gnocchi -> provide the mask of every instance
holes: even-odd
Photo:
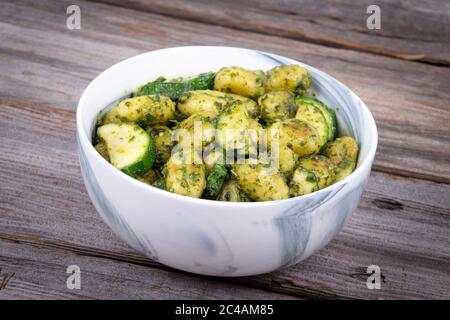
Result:
[[[286,119],[293,118],[296,112],[297,108],[294,100],[295,96],[293,92],[281,90],[282,91],[275,91],[269,92],[259,98],[258,101],[261,111],[261,119],[262,119],[269,123],[277,121]]]
[[[265,90],[268,92],[278,90],[287,90],[293,92],[297,94],[304,94],[308,88],[312,85],[312,79],[310,74],[307,69],[298,65],[286,65],[282,66],[275,67],[267,72],[266,75]]]
[[[232,202],[271,201],[305,195],[324,188],[350,175],[356,168],[359,150],[357,141],[348,135],[336,138],[337,126],[335,110],[308,93],[313,80],[308,70],[300,65],[283,65],[266,71],[254,70],[233,66],[189,78],[166,79],[161,77],[138,88],[136,92],[99,116],[94,134],[94,147],[100,155],[118,169],[142,182],[167,191],[190,197]]]
[[[216,75],[214,81],[214,89],[220,91],[237,94],[245,97],[256,98],[264,94],[265,76],[263,72],[253,71],[238,67],[224,67]]]

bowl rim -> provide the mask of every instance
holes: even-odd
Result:
[[[102,72],[93,79],[84,90],[77,105],[76,116],[77,137],[78,143],[82,149],[81,152],[88,152],[112,174],[118,175],[126,183],[130,183],[141,189],[155,192],[160,195],[179,201],[189,201],[195,204],[211,206],[224,206],[232,208],[265,207],[291,203],[301,201],[306,201],[332,189],[339,191],[343,185],[354,183],[360,175],[369,170],[375,157],[378,141],[378,133],[376,124],[373,115],[360,97],[344,84],[327,73],[300,61],[264,51],[253,49],[225,46],[178,46],[149,51],[134,56],[120,61],[111,66]],[[135,179],[114,167],[99,154],[95,149],[84,129],[84,124],[82,120],[82,111],[87,104],[85,102],[88,90],[98,81],[104,77],[112,69],[118,65],[127,62],[140,59],[144,56],[152,54],[175,50],[191,50],[193,49],[214,49],[237,50],[251,52],[257,52],[274,57],[280,57],[304,65],[308,68],[329,77],[339,85],[349,90],[357,99],[364,115],[367,116],[373,140],[366,157],[358,167],[348,176],[342,180],[320,190],[304,195],[281,200],[277,200],[254,202],[232,202],[195,198],[178,194],[163,190]]]

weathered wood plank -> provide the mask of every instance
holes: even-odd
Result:
[[[0,57],[0,66],[3,72],[0,78],[0,96],[13,104],[18,99],[67,110],[74,110],[83,89],[93,77],[112,64],[122,59],[145,51],[169,46],[199,44],[244,46],[274,52],[303,61],[326,71],[345,83],[364,99],[375,116],[379,130],[380,138],[379,150],[375,163],[375,169],[402,175],[429,179],[434,181],[450,183],[450,109],[448,103],[450,99],[450,68],[442,68],[370,55],[352,51],[335,49],[284,39],[174,19],[166,17],[98,4],[81,2],[83,19],[81,30],[66,30],[64,16],[66,2],[41,2],[30,5],[26,0],[12,3],[0,2]]]
[[[304,262],[291,268],[263,276],[223,280],[264,290],[305,298],[450,298],[450,280],[448,273],[450,266],[450,185],[404,178],[373,172],[361,204],[341,234],[324,249]],[[86,194],[79,171],[75,146],[74,122],[70,112],[62,111],[54,112],[49,108],[28,106],[20,107],[1,104],[3,115],[0,119],[0,206],[0,238],[28,244],[36,244],[49,249],[60,249],[82,255],[101,257],[159,268],[167,269],[133,251],[109,230],[95,211]],[[366,279],[365,268],[372,264],[379,265],[385,278],[381,290],[368,290],[365,283]]]
[[[162,0],[151,1],[139,0],[97,0],[123,7],[216,25],[251,31],[321,44],[384,55],[397,58],[439,64],[450,65],[450,3],[438,0],[428,1],[407,1],[369,0],[359,1],[341,0],[303,1],[293,0],[278,1],[256,0],[245,1],[233,0],[224,2],[204,0],[189,1],[177,0],[168,1]],[[378,5],[381,10],[381,30],[368,30],[366,21],[369,16],[366,12],[369,5]]]
[[[159,299],[233,299],[237,297],[245,299],[292,299],[291,297],[217,281],[211,278],[203,278],[200,282],[198,277],[185,273],[177,273],[166,270],[151,268],[135,264],[79,254],[52,247],[15,241],[0,239],[0,285],[0,299]],[[67,269],[71,264],[79,267],[81,272],[80,277],[81,289],[67,289],[67,278],[71,275],[66,273]]]

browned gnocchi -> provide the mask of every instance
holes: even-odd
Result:
[[[256,98],[264,94],[265,76],[263,72],[253,71],[239,67],[225,67],[218,71],[214,80],[214,89],[220,91],[237,94],[245,97]]]

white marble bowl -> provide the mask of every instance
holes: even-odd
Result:
[[[77,108],[77,127],[78,147],[82,174],[90,197],[100,215],[117,234],[131,246],[154,260],[177,269],[200,274],[220,276],[241,276],[265,273],[297,263],[306,258],[327,244],[341,229],[352,211],[357,207],[370,172],[377,145],[377,129],[372,115],[361,99],[340,82],[323,72],[297,61],[276,55],[252,50],[224,47],[178,47],[149,52],[123,61],[106,70],[91,82],[82,95]],[[245,203],[221,202],[191,198],[167,192],[145,184],[126,175],[112,166],[99,155],[90,142],[96,117],[101,109],[134,90],[140,85],[161,75],[168,77],[190,76],[203,72],[217,70],[224,66],[240,66],[252,69],[266,70],[281,64],[299,64],[308,68],[313,77],[313,86],[318,98],[337,110],[339,133],[354,136],[360,145],[360,154],[357,168],[350,176],[335,184],[312,194],[280,201]]]

